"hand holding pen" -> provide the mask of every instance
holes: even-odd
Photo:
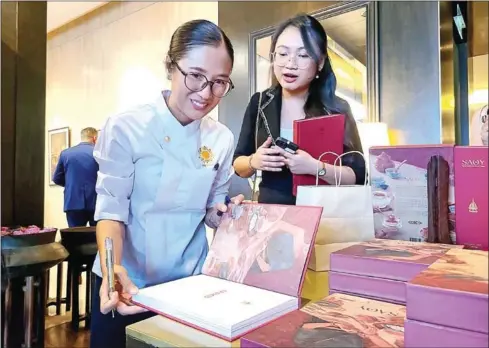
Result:
[[[107,237],[105,240],[105,253],[106,253],[105,257],[106,261],[107,277],[109,292],[108,291],[109,298],[111,293],[115,292],[115,282],[114,263],[114,259],[113,242],[111,238]],[[111,310],[112,314],[112,318],[116,317],[115,316],[115,313],[114,309]]]
[[[112,312],[113,317],[116,309],[121,315],[129,315],[147,311],[145,309],[130,304],[130,297],[138,293],[138,289],[130,279],[126,270],[120,265],[115,264],[114,251],[114,246],[111,238],[107,238],[105,241],[105,262],[107,271],[102,280],[100,291],[100,310],[103,315]]]

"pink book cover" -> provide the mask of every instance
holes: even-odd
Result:
[[[405,306],[398,305],[336,293],[317,302],[311,303],[302,308],[286,315],[265,326],[248,334],[241,339],[241,347],[352,347],[366,348],[383,347],[404,347],[404,336]]]
[[[429,267],[418,275],[407,284],[407,315],[409,319],[476,332],[488,333],[489,322],[488,299],[489,290],[488,275],[489,271],[488,264],[488,252],[477,250],[452,249]]]
[[[233,206],[232,211],[224,216],[220,226],[217,231],[204,264],[202,273],[208,275],[292,296],[300,297],[304,277],[322,212],[322,207],[309,207],[244,203],[238,206]]]
[[[375,239],[371,241],[363,242],[332,253],[331,256],[330,269],[335,272],[346,273],[402,281],[406,282],[425,269],[449,250],[453,248],[462,248],[462,246],[417,242],[413,242],[383,239]]]
[[[456,241],[455,230],[455,198],[453,158],[454,145],[414,145],[412,146],[373,147],[369,150],[369,157],[375,232],[375,236],[379,238],[403,240],[416,242],[421,241],[427,241],[428,227],[428,165],[432,156],[440,156],[448,162],[450,172],[447,215],[452,243]]]
[[[457,238],[457,244],[465,245],[465,248],[475,249],[488,250],[489,238],[488,230],[489,232],[488,213],[489,209],[488,200],[489,195],[488,190],[489,173],[488,164],[488,147],[484,146],[475,146],[467,147],[458,145],[455,149],[455,193],[458,208],[456,214]]]

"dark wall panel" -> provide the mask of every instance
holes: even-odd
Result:
[[[16,58],[16,20],[17,2],[1,2],[1,9],[1,98],[1,193],[1,221],[2,225],[12,225],[14,220],[14,211],[13,207],[14,197],[14,178],[15,156],[15,104]]]
[[[7,187],[7,192],[2,193],[2,225],[16,225],[43,224],[44,186],[45,115],[46,67],[46,2],[12,2],[9,8],[9,21],[4,24],[2,10],[2,188]],[[4,154],[6,163],[8,167],[4,167]],[[15,41],[14,47],[8,44]],[[4,102],[3,96],[8,97]]]

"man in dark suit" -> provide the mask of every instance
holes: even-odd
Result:
[[[81,142],[77,145],[62,151],[52,179],[55,184],[64,187],[64,209],[69,227],[86,226],[88,222],[91,226],[95,226],[94,215],[96,200],[96,193],[95,189],[98,169],[98,165],[93,156],[94,145],[96,141],[98,133],[95,128],[89,127],[81,130]]]

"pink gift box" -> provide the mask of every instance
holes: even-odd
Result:
[[[454,153],[455,167],[455,193],[457,201],[456,220],[457,244],[463,245],[467,248],[475,249],[488,250],[489,232],[488,213],[489,209],[488,200],[489,171],[488,166],[488,147],[478,146],[464,147],[466,146],[457,146]]]
[[[480,348],[487,348],[489,344],[488,340],[489,336],[486,334],[436,325],[407,319],[404,326],[405,346],[411,348],[438,348],[442,347],[447,348],[459,348],[463,347]]]
[[[401,281],[405,282],[411,279],[434,262],[449,250],[453,248],[461,248],[461,246],[427,243],[392,240],[376,239],[366,242],[362,242],[332,253],[330,267],[331,271],[343,273]]]
[[[404,347],[404,340],[403,327],[405,319],[405,307],[398,305],[342,294],[333,294],[324,299],[307,305],[301,309],[290,313],[244,336],[240,342],[240,347],[244,348],[287,347],[360,347],[364,348],[391,347]]]
[[[369,150],[370,175],[372,190],[372,199],[374,216],[375,234],[376,238],[403,240],[416,242],[426,241],[428,226],[428,218],[429,214],[427,169],[432,156],[441,156],[448,164],[450,172],[448,203],[446,208],[449,220],[452,243],[456,242],[454,217],[455,205],[455,198],[453,158],[454,145],[408,145],[403,146],[373,147]]]
[[[487,334],[489,326],[489,313],[488,308],[489,304],[488,261],[488,251],[453,249],[444,254],[440,259],[407,283],[406,294],[407,317],[412,320]]]
[[[355,275],[330,271],[329,274],[330,293],[337,291],[350,294],[357,296],[369,298],[400,304],[405,304],[406,300],[406,282],[379,278]]]

